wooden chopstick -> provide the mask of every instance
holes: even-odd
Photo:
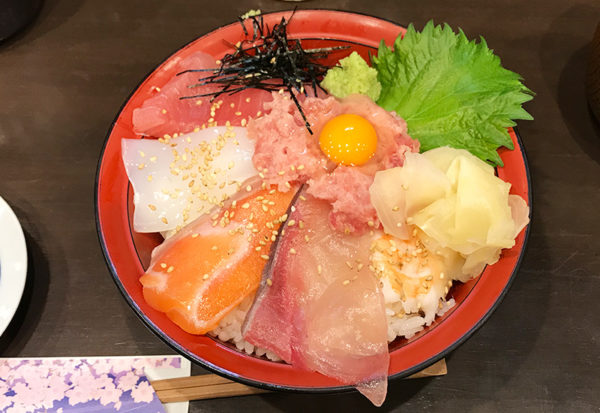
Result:
[[[266,393],[269,391],[238,383],[213,374],[204,374],[195,376],[152,381],[151,383],[159,399],[164,403],[239,396]],[[408,377],[409,379],[437,376],[448,374],[445,359],[442,359],[427,368]]]

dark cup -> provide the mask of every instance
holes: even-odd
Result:
[[[0,0],[0,41],[4,40],[9,37],[15,34],[20,30],[24,28],[27,24],[31,22],[38,12],[41,6],[42,0]]]
[[[588,63],[586,81],[586,87],[587,97],[592,111],[600,123],[600,24],[599,22],[594,36],[590,45],[590,53]]]

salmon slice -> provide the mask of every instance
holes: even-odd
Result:
[[[140,279],[145,300],[154,308],[164,313],[187,333],[204,334],[216,327],[222,318],[250,294],[254,294],[259,285],[262,272],[267,262],[270,246],[282,221],[287,218],[286,213],[296,191],[279,192],[271,188],[252,190],[245,198],[241,197],[215,215],[200,217],[153,250],[151,263],[147,271]]]

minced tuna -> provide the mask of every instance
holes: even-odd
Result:
[[[324,98],[309,97],[302,100],[302,108],[314,134],[309,133],[295,104],[286,94],[273,93],[273,100],[264,104],[265,115],[248,121],[248,137],[255,141],[254,165],[261,173],[264,180],[270,184],[277,184],[280,191],[288,191],[291,183],[309,183],[308,193],[317,198],[328,201],[332,206],[329,221],[333,228],[347,232],[359,232],[379,225],[376,212],[370,201],[369,189],[376,171],[403,165],[405,152],[418,152],[420,143],[408,136],[405,121],[393,112],[389,112],[376,105],[371,99],[363,95],[353,95],[341,100],[329,96]],[[339,166],[329,160],[319,147],[318,138],[321,130],[329,119],[344,113],[353,113],[366,118],[375,128],[378,139],[376,154],[363,166]]]

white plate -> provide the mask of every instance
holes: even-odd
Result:
[[[13,317],[17,309],[22,296],[25,284],[27,269],[27,253],[25,239],[19,221],[8,204],[0,196],[0,336],[2,335]]]

